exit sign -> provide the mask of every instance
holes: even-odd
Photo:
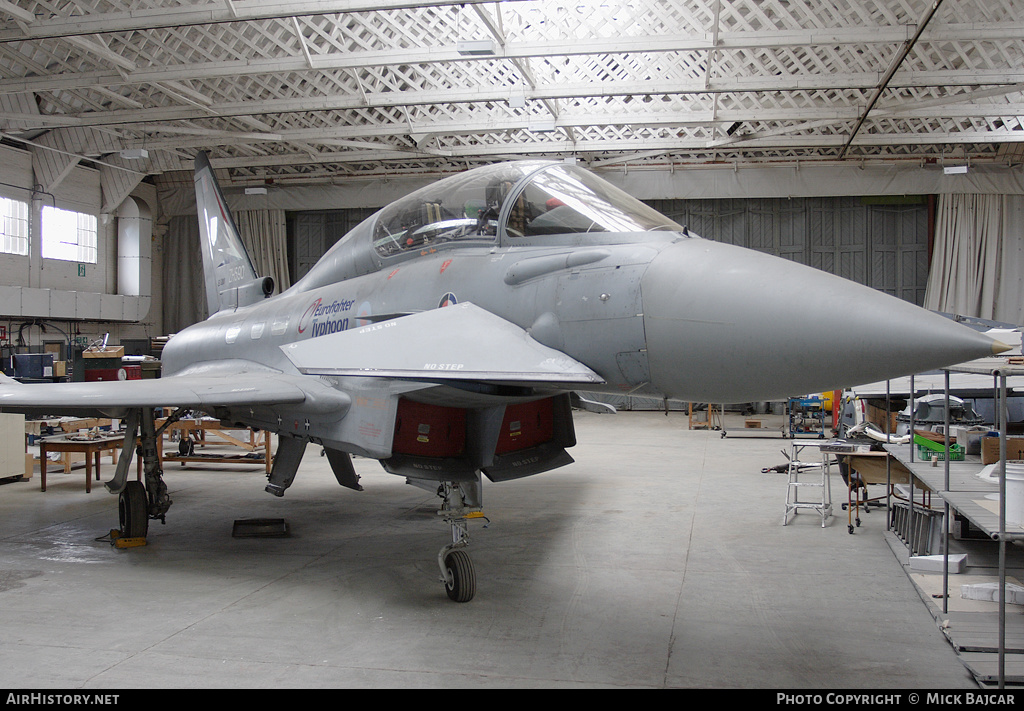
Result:
[[[84,264],[78,264],[78,276],[81,277],[85,277],[86,275],[86,268]]]

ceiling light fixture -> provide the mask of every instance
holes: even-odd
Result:
[[[495,55],[495,44],[493,40],[461,40],[457,42],[457,51],[460,55],[467,56],[491,56]]]

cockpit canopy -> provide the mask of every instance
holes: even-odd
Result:
[[[535,246],[568,241],[600,243],[638,240],[636,233],[655,231],[686,233],[685,229],[638,200],[586,170],[568,164],[545,161],[519,161],[478,168],[445,179],[421,189],[385,207],[355,227],[292,287],[297,291],[305,291],[375,271],[392,259],[409,258],[457,241],[461,245]]]
[[[485,167],[446,179],[417,191],[385,208],[378,216],[373,237],[375,250],[379,256],[386,257],[455,240],[479,240],[493,243],[497,237],[512,244],[540,236],[607,232],[612,233],[648,232],[653,230],[683,232],[683,228],[633,197],[587,171],[568,164],[533,161],[522,161]]]

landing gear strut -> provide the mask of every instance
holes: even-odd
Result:
[[[165,514],[172,504],[163,478],[157,449],[162,435],[156,432],[154,414],[152,409],[144,408],[141,413],[140,444],[147,497],[146,509],[149,518],[164,521]],[[181,415],[176,413],[175,421]]]
[[[184,415],[183,409],[176,412],[163,426],[160,433],[156,431],[153,409],[145,408],[130,412],[126,420],[125,448],[119,463],[114,479],[105,485],[113,493],[119,493],[118,504],[119,526],[118,537],[121,541],[130,540],[143,542],[148,532],[148,523],[150,519],[164,520],[165,515],[172,503],[162,473],[157,449],[163,429]],[[132,457],[136,435],[139,441],[137,454],[142,458],[145,483],[127,480],[128,467]]]
[[[486,519],[478,505],[470,505],[470,495],[462,485],[452,482],[443,482],[438,490],[438,496],[442,498],[442,505],[437,514],[451,527],[452,542],[441,549],[438,555],[438,561],[441,573],[441,581],[445,586],[448,597],[455,602],[468,602],[474,597],[476,590],[476,577],[473,562],[465,549],[469,544],[468,523],[470,519],[481,518]],[[479,483],[475,489],[476,499],[475,503],[479,505]]]

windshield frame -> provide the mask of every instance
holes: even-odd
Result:
[[[526,174],[509,192],[503,203],[498,222],[498,240],[501,247],[596,244],[613,244],[639,241],[638,235],[645,235],[644,239],[648,239],[659,233],[672,235],[673,239],[681,236],[696,237],[687,229],[590,170],[562,161],[548,161]],[[564,170],[572,177],[583,176],[583,182],[592,181],[607,194],[594,190],[592,186],[586,185],[595,196],[628,217],[638,216],[649,221],[650,226],[645,228],[638,223],[634,229],[553,232],[541,234],[516,234],[508,228],[512,212],[525,196],[527,189],[544,174]],[[635,227],[623,223],[620,227]]]
[[[534,160],[498,163],[453,175],[425,186],[387,205],[374,215],[369,229],[371,248],[381,263],[421,256],[454,246],[497,246],[503,227],[501,215],[509,196],[516,195],[523,180],[547,162]],[[454,214],[452,209],[468,196],[476,196],[471,202],[482,203],[474,206],[481,211],[474,216]],[[495,189],[501,195],[497,211],[489,210],[489,198],[478,200],[477,192],[487,196]],[[436,210],[424,220],[417,220],[414,213],[421,208]],[[460,196],[459,200],[452,201],[452,196]],[[397,223],[399,229],[391,229]]]

